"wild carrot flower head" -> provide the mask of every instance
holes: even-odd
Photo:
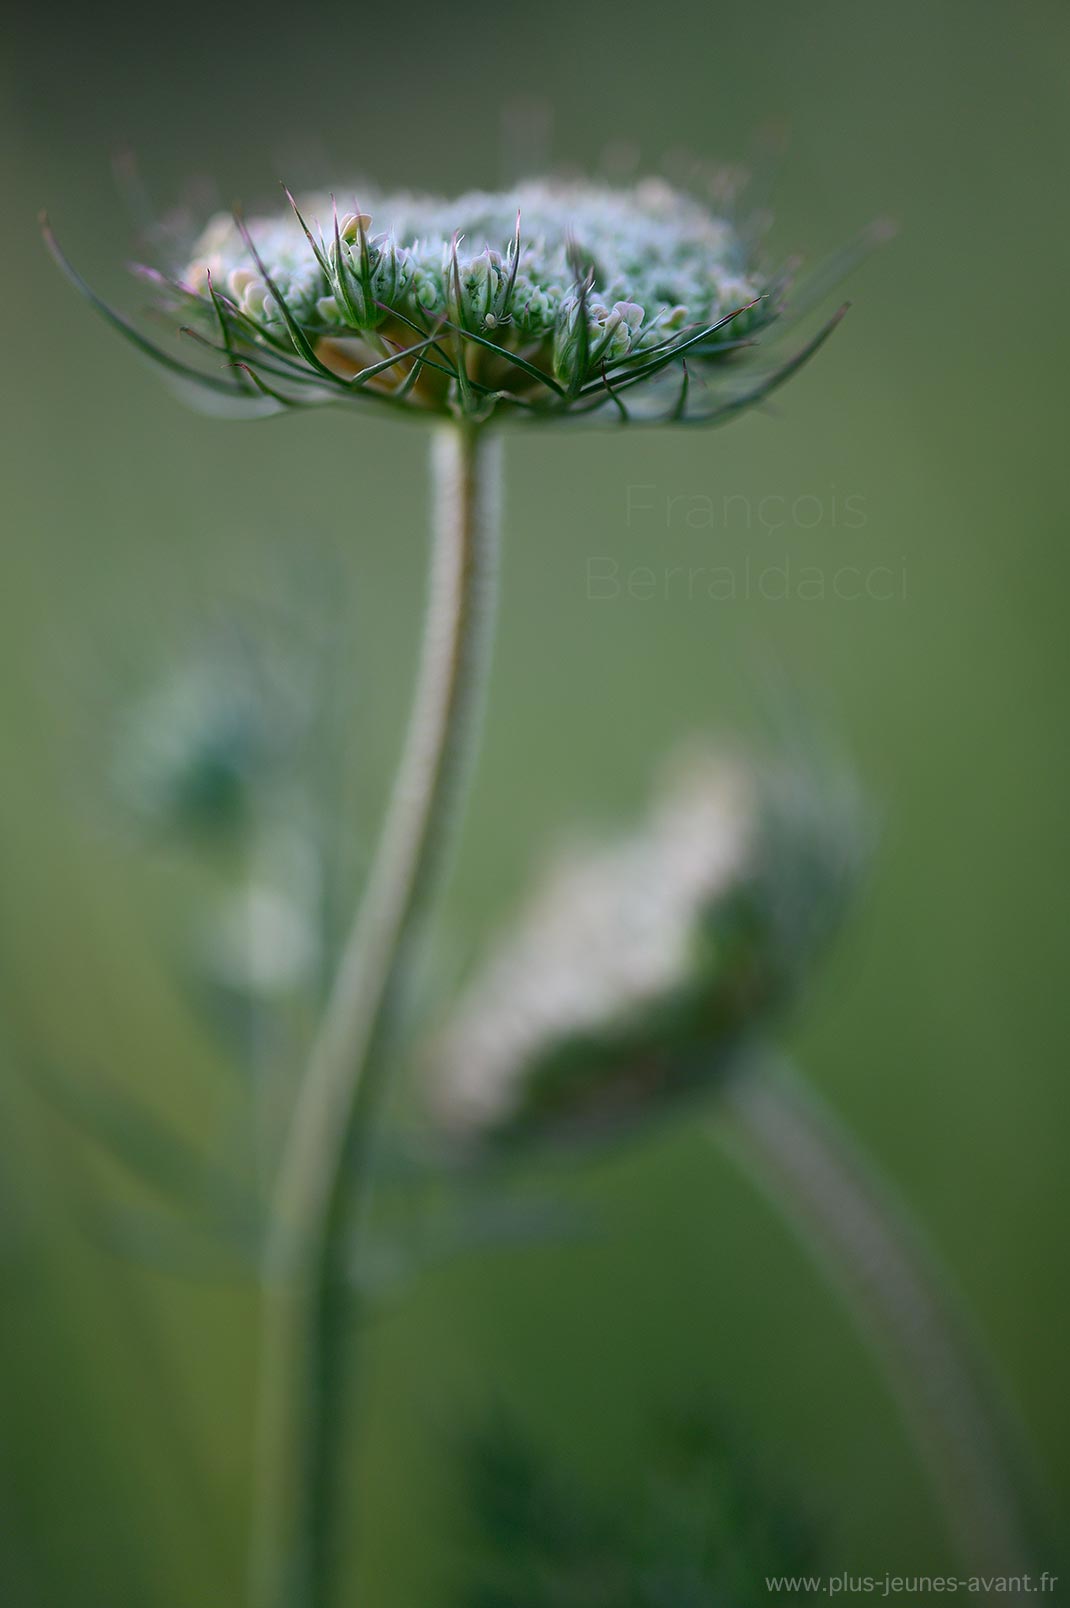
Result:
[[[849,796],[797,771],[732,762],[705,751],[678,765],[641,828],[613,843],[575,848],[554,860],[516,922],[494,945],[490,964],[475,980],[429,1053],[430,1102],[439,1125],[464,1146],[590,1136],[619,1127],[722,1074],[742,1047],[792,994],[838,915],[850,883],[859,838]]]
[[[114,323],[170,368],[217,394],[267,410],[335,401],[392,406],[420,414],[712,424],[764,397],[814,351],[832,324],[786,360],[768,357],[765,336],[790,309],[787,275],[760,264],[749,231],[660,179],[616,189],[588,183],[528,183],[501,194],[473,192],[453,200],[364,190],[345,207],[326,195],[296,200],[269,217],[217,216],[208,223],[184,262],[146,271],[163,311],[201,350],[179,359],[102,306]]]

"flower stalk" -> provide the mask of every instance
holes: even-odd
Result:
[[[931,1265],[930,1254],[900,1205],[818,1097],[785,1065],[767,1058],[759,1065],[752,1057],[722,1089],[712,1133],[753,1178],[842,1297],[882,1371],[924,1465],[963,1564],[972,1575],[1024,1577],[1035,1564],[1037,1509],[1026,1455],[1019,1447],[1015,1427],[963,1318],[944,1292],[947,1276]]]
[[[265,1321],[252,1588],[254,1608],[326,1608],[337,1534],[336,1514],[354,1321],[359,1317],[353,1283],[355,1244],[366,1220],[374,1184],[376,1140],[413,953],[452,838],[476,733],[490,648],[499,518],[499,440],[468,419],[441,426],[433,437],[434,528],[428,604],[416,693],[403,754],[366,894],[344,949],[316,1042],[300,1084],[280,1167],[265,1269]]]

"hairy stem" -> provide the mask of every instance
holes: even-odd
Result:
[[[433,451],[434,528],[429,598],[417,687],[404,751],[365,898],[347,940],[316,1043],[300,1085],[280,1167],[267,1269],[257,1507],[254,1519],[253,1601],[256,1608],[327,1608],[337,1537],[336,1517],[354,1318],[353,1274],[355,1247],[370,1201],[377,1128],[391,1061],[391,1045],[414,947],[452,835],[478,719],[491,639],[498,522],[498,441],[470,424],[456,424],[436,433]]]
[[[971,1574],[1017,1576],[1028,1572],[1033,1553],[1030,1527],[1037,1514],[1023,1494],[1025,1459],[987,1370],[916,1229],[856,1145],[814,1093],[784,1065],[771,1062],[749,1065],[723,1091],[722,1119],[715,1134],[746,1167],[841,1294],[883,1370],[930,1478],[963,1563]]]

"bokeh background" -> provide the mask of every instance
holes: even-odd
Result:
[[[1066,1018],[1066,455],[1067,87],[1070,17],[1058,0],[717,5],[670,0],[645,13],[609,3],[289,8],[268,1],[236,8],[24,10],[4,69],[0,156],[5,172],[4,558],[0,622],[0,1013],[2,1192],[0,1199],[0,1597],[12,1605],[220,1604],[239,1600],[249,1471],[255,1304],[249,1278],[216,1269],[183,1276],[116,1258],[86,1233],[86,1196],[116,1182],[36,1086],[39,1066],[132,1089],[187,1135],[212,1127],[228,1071],[173,980],[173,946],[188,892],[181,869],[132,845],[108,812],[105,775],[115,699],[158,669],[226,590],[257,589],[280,555],[341,574],[353,703],[354,841],[366,848],[407,698],[422,589],[426,485],[415,432],[330,411],[245,425],[189,413],[69,292],[42,250],[33,219],[43,204],[87,277],[129,308],[131,235],[110,171],[115,151],[130,147],[161,206],[205,176],[229,199],[273,205],[277,184],[352,178],[446,190],[496,183],[526,166],[676,165],[689,154],[739,159],[769,123],[791,132],[777,187],[775,243],[816,261],[878,214],[898,219],[900,237],[851,277],[852,314],[825,352],[769,409],[713,434],[520,432],[509,439],[504,607],[484,760],[439,936],[442,976],[461,970],[520,892],[544,843],[578,819],[613,824],[639,807],[658,758],[687,732],[760,726],[770,679],[811,709],[849,755],[881,816],[880,845],[864,898],[792,1033],[798,1060],[907,1196],[969,1302],[1062,1502],[1070,1486],[1065,1282]],[[376,1323],[359,1491],[366,1600],[382,1608],[449,1601],[459,1548],[451,1460],[457,1424],[504,1401],[562,1464],[612,1496],[634,1477],[650,1419],[686,1393],[709,1406],[820,1522],[830,1569],[934,1571],[950,1563],[938,1517],[881,1385],[838,1307],[749,1186],[687,1127],[617,1154],[561,1186],[601,1214],[593,1239],[482,1258],[432,1274]],[[709,596],[592,597],[588,564],[609,558],[627,569],[706,565],[821,571],[827,596]],[[690,529],[673,498],[737,499],[714,529]],[[861,577],[862,596],[834,595],[844,567]]]

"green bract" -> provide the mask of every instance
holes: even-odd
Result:
[[[771,360],[758,338],[788,310],[785,275],[760,266],[744,231],[690,196],[654,178],[620,190],[587,183],[529,183],[502,194],[469,193],[455,200],[362,192],[359,205],[341,211],[330,195],[294,200],[279,215],[249,219],[219,215],[208,224],[183,265],[141,271],[156,288],[159,308],[202,348],[203,367],[155,345],[92,295],[61,256],[61,264],[113,323],[172,371],[257,412],[343,400],[470,418],[593,418],[599,421],[713,423],[767,396],[815,350],[837,319],[786,360]]]
[[[430,1050],[430,1099],[437,1123],[462,1149],[589,1137],[621,1127],[723,1074],[743,1047],[789,999],[842,911],[860,845],[850,790],[797,769],[731,762],[704,751],[679,766],[641,828],[613,843],[576,848],[554,861],[515,924],[494,942],[491,958]]]

